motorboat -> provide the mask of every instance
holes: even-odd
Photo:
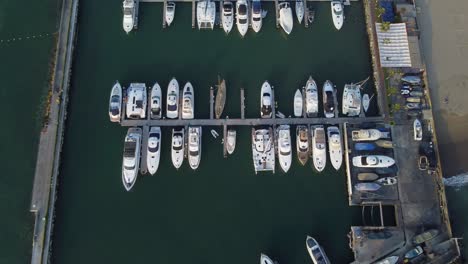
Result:
[[[422,247],[420,246],[418,246],[414,248],[406,253],[405,252],[404,258],[408,260],[413,259],[424,253],[424,251]]]
[[[261,255],[260,260],[260,264],[274,264],[274,261],[267,256],[268,255],[262,254]]]
[[[310,149],[309,139],[308,128],[304,125],[300,125],[296,127],[296,142],[297,154],[299,161],[302,165],[305,165],[309,157]]]
[[[126,114],[127,118],[134,119],[142,119],[146,118],[147,100],[147,89],[145,83],[131,83],[129,88],[127,90],[127,95]]]
[[[342,1],[331,1],[331,9],[333,22],[336,29],[339,30],[342,28],[344,20],[344,13]]]
[[[389,132],[382,132],[377,129],[360,129],[358,130],[353,130],[352,133],[352,140],[355,141],[375,141],[382,138],[389,138]]]
[[[290,126],[288,125],[281,125],[277,128],[278,138],[278,158],[280,165],[280,166],[285,173],[287,173],[291,166],[292,156],[292,148],[291,143]]]
[[[377,262],[374,263],[376,264],[394,264],[398,263],[399,257],[397,256],[389,256],[391,257],[387,257]]]
[[[109,102],[109,113],[110,121],[113,122],[120,122],[121,115],[122,99],[122,89],[120,83],[117,81],[114,85],[111,91]]]
[[[141,128],[135,128],[129,128],[126,135],[124,143],[123,157],[122,166],[122,180],[124,187],[129,192],[134,185],[136,181],[138,174],[141,150],[141,146],[142,132]]]
[[[415,119],[413,123],[413,126],[414,140],[419,141],[421,141],[423,136],[422,124],[421,123],[419,119]]]
[[[176,79],[174,77],[170,82],[168,86],[167,98],[167,102],[166,117],[170,119],[175,119],[179,117],[179,85]]]
[[[335,126],[331,126],[327,128],[328,139],[329,151],[330,160],[333,167],[337,170],[341,168],[343,160],[343,149],[341,141],[341,136],[339,128]]]
[[[397,178],[395,177],[385,177],[381,178],[375,181],[378,183],[384,186],[386,186],[395,185],[397,182]]]
[[[367,112],[370,104],[370,99],[368,94],[364,94],[362,97],[362,105],[364,112]]]
[[[393,148],[393,142],[389,140],[385,140],[381,139],[383,140],[378,140],[374,142],[378,147],[385,148],[390,149],[388,148]]]
[[[253,0],[252,2],[251,25],[252,29],[257,33],[259,32],[262,26],[262,16],[261,1],[259,0]]]
[[[160,127],[151,127],[149,133],[148,141],[147,154],[147,166],[148,172],[152,175],[154,175],[159,167],[160,157],[161,130]]]
[[[372,143],[363,142],[359,142],[355,144],[354,145],[355,150],[360,151],[371,151],[376,149],[377,147],[376,145]]]
[[[439,235],[440,231],[436,229],[431,229],[427,231],[417,235],[412,238],[412,242],[416,245],[421,244],[430,240]]]
[[[189,82],[187,82],[184,87],[182,94],[182,119],[193,119],[194,117],[194,90],[192,84]]]
[[[248,30],[249,26],[249,20],[248,22],[249,14],[249,10],[248,1],[246,0],[240,0],[236,1],[236,20],[237,28],[241,36],[244,37]]]
[[[265,128],[262,127],[258,128],[252,128],[252,152],[254,168],[256,173],[260,171],[275,171],[275,150],[274,137],[273,132],[271,127]]]
[[[419,97],[411,96],[406,98],[406,102],[411,103],[421,103],[422,101],[423,100]]]
[[[380,184],[371,182],[372,183],[358,183],[354,185],[355,189],[358,191],[364,191],[368,192],[371,191],[375,191],[379,190],[382,186]]]
[[[411,85],[421,85],[422,80],[421,79],[419,76],[415,75],[406,75],[401,78],[402,82],[407,83]]]
[[[199,127],[189,127],[188,130],[188,159],[190,167],[195,171],[198,167],[200,163],[201,157],[201,150],[202,144],[201,146],[202,134],[202,129],[199,125]]]
[[[153,85],[153,86],[151,90],[150,113],[151,119],[160,119],[162,116],[162,92],[161,88],[157,82]]]
[[[261,111],[260,113],[262,118],[271,118],[272,116],[272,100],[273,102],[272,94],[272,90],[270,85],[267,80],[262,84],[261,91],[261,100],[260,98]]]
[[[343,89],[342,104],[342,112],[344,115],[351,116],[358,116],[361,112],[361,96],[360,85],[354,84],[345,84],[344,91]]]
[[[354,167],[375,168],[382,168],[389,167],[395,164],[395,160],[394,159],[387,156],[379,155],[361,155],[363,156],[359,156],[353,157],[352,163],[353,162]]]
[[[224,109],[226,98],[226,83],[224,79],[221,80],[218,76],[219,81],[218,82],[216,93],[215,102],[215,115],[216,119],[219,119],[221,116]]]
[[[332,82],[328,80],[324,83],[323,88],[323,95],[324,113],[326,118],[333,118],[334,116],[335,107],[334,100],[334,90]]]
[[[325,131],[323,127],[324,126],[317,126],[313,129],[312,142],[312,151],[313,161],[315,169],[319,172],[323,171],[326,165],[326,146]]]
[[[175,15],[175,9],[176,5],[175,2],[167,2],[166,7],[165,16],[165,20],[168,26],[170,26],[174,19]]]
[[[319,104],[318,99],[318,92],[316,83],[314,79],[310,76],[306,84],[305,91],[305,106],[306,116],[310,118],[311,117],[316,117],[318,114],[318,108]]]
[[[184,158],[184,135],[185,137],[184,131],[185,133],[184,128],[179,128],[181,129],[173,129],[172,132],[171,159],[175,168],[178,169],[180,168],[183,162]]]
[[[216,13],[216,3],[211,0],[199,0],[197,4],[197,18],[198,28],[201,29],[212,29],[214,28]]]
[[[134,0],[124,0],[123,3],[123,27],[124,31],[128,34],[134,27],[136,18],[136,1]]]
[[[232,29],[234,21],[234,7],[232,2],[230,1],[224,1],[223,4],[221,15],[221,22],[224,30],[226,34],[229,34]]]
[[[294,100],[294,116],[297,117],[302,117],[303,109],[303,97],[301,92],[300,89],[297,89],[295,93]]]
[[[379,175],[375,173],[358,173],[357,178],[358,176],[358,180],[363,181],[374,181],[378,179]]]
[[[232,154],[234,152],[236,145],[236,131],[231,129],[227,131],[227,138],[226,147],[228,154]]]
[[[289,35],[291,32],[293,28],[293,19],[292,10],[289,2],[280,2],[278,6],[279,10],[279,18],[280,24],[285,33]]]
[[[307,236],[306,241],[306,246],[310,256],[314,264],[330,264],[330,262],[323,249],[313,237]]]
[[[295,8],[296,14],[298,21],[299,24],[301,24],[304,17],[305,13],[304,1],[302,0],[296,0],[295,4]]]

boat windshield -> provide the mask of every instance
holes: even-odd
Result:
[[[173,105],[169,104],[168,106],[168,110],[171,111],[176,111],[177,109],[177,105],[175,104],[171,104]]]
[[[150,147],[148,148],[149,152],[154,153],[158,151],[159,149],[159,145],[157,142],[155,147]]]
[[[124,166],[125,170],[134,170],[135,168],[135,166]]]
[[[130,8],[124,8],[124,16],[132,16],[132,11],[134,11]]]
[[[197,151],[190,151],[189,154],[190,152],[190,156],[198,156],[199,152]]]
[[[289,156],[291,153],[291,151],[280,151],[280,154],[284,156]]]
[[[113,95],[111,98],[111,102],[114,103],[118,103],[120,100],[120,96],[118,95]]]
[[[238,14],[241,15],[246,15],[247,11],[247,6],[244,4],[240,4],[238,10]]]
[[[241,19],[243,18],[239,19],[239,23],[242,24],[246,24],[247,23],[247,19]]]

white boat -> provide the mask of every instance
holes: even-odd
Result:
[[[339,30],[341,29],[343,25],[344,17],[343,5],[341,1],[331,1],[331,10],[333,22],[336,29]]]
[[[234,152],[236,145],[236,131],[234,130],[228,130],[227,133],[227,138],[226,147],[228,154],[232,154]]]
[[[147,89],[145,83],[131,83],[129,88],[127,90],[127,95],[126,114],[127,118],[134,119],[142,119],[146,118],[147,100]]]
[[[181,129],[173,129],[172,132],[172,136],[171,155],[171,159],[173,164],[176,169],[180,168],[183,162],[184,158],[184,128],[179,128]]]
[[[150,108],[151,112],[150,113],[151,119],[160,119],[162,116],[162,92],[161,88],[157,82],[153,85],[153,86],[151,90],[151,95]]]
[[[296,14],[298,21],[299,24],[301,24],[304,17],[305,12],[304,1],[302,0],[296,0],[295,4],[295,8]]]
[[[322,172],[326,165],[326,144],[325,131],[323,127],[324,126],[317,126],[313,129],[312,142],[312,153],[314,166],[318,172]]]
[[[290,126],[288,125],[280,125],[277,130],[278,136],[278,158],[280,165],[280,166],[285,173],[287,173],[291,166],[292,158],[292,148],[291,143]]]
[[[397,183],[397,178],[395,177],[386,177],[382,178],[375,181],[380,184],[385,186],[394,185]]]
[[[372,191],[376,191],[380,189],[381,187],[381,185],[377,183],[358,183],[354,185],[354,186],[357,191],[363,191],[367,192]]]
[[[219,135],[216,131],[212,129],[210,132],[211,132],[212,136],[216,139]]]
[[[279,10],[279,16],[280,24],[283,29],[285,33],[290,34],[293,28],[293,19],[292,10],[290,6],[289,2],[280,2],[278,6]]]
[[[160,127],[151,127],[149,133],[148,141],[147,154],[147,167],[148,171],[151,175],[155,174],[159,166],[160,158],[160,151],[161,135],[161,131]]]
[[[299,161],[302,165],[305,165],[308,159],[310,151],[309,136],[307,127],[303,125],[300,125],[296,127],[296,146],[297,154]]]
[[[260,113],[262,118],[271,118],[272,116],[272,90],[270,85],[267,80],[262,84],[261,91],[261,100],[260,98],[261,111]]]
[[[249,17],[249,11],[248,2],[245,0],[239,0],[237,1],[236,2],[236,20],[237,28],[241,36],[244,37],[249,27],[249,23],[248,19]]]
[[[234,21],[234,7],[231,1],[224,1],[223,4],[221,18],[223,28],[227,35],[228,34],[229,34],[232,29]]]
[[[197,18],[198,28],[201,29],[212,29],[214,28],[216,13],[216,7],[215,2],[214,2],[210,0],[202,0],[197,2]]]
[[[254,32],[258,33],[260,30],[262,26],[262,16],[261,1],[259,0],[253,0],[252,2],[251,25]]]
[[[109,113],[110,121],[113,122],[120,122],[121,115],[122,99],[122,90],[121,86],[118,81],[114,84],[114,85],[111,91],[109,102]]]
[[[122,181],[125,188],[128,192],[133,187],[136,181],[138,174],[140,158],[142,132],[141,128],[129,128],[125,138],[123,154],[122,169]]]
[[[274,261],[267,256],[268,255],[262,254],[261,255],[260,260],[260,264],[274,264]]]
[[[356,167],[373,168],[384,168],[389,167],[395,164],[395,160],[394,159],[387,156],[379,155],[361,155],[363,156],[359,156],[353,157],[352,161],[354,166]]]
[[[167,98],[166,117],[172,119],[178,118],[179,114],[178,110],[179,106],[179,85],[176,79],[174,77],[170,82],[168,86]]]
[[[300,89],[297,89],[295,93],[294,100],[294,113],[295,117],[302,117],[303,107],[303,97],[301,92]]]
[[[330,264],[330,262],[323,249],[313,237],[307,236],[306,241],[306,246],[310,256],[314,264]]]
[[[362,97],[362,105],[364,112],[367,112],[370,104],[370,99],[368,94],[364,94]]]
[[[359,115],[361,111],[361,95],[360,86],[355,84],[345,84],[344,91],[343,89],[342,106],[342,110],[343,114],[350,116],[359,116]]]
[[[309,78],[306,84],[305,91],[305,106],[306,116],[309,117],[316,117],[318,113],[318,108],[319,104],[318,99],[318,92],[316,83],[312,77],[309,77]]]
[[[415,119],[413,123],[413,126],[414,140],[419,141],[421,141],[423,136],[422,124],[421,123],[419,119]]]
[[[175,9],[176,5],[175,2],[167,2],[165,15],[165,19],[168,26],[170,26],[174,19],[175,15]]]
[[[377,129],[360,129],[358,130],[353,130],[352,133],[352,140],[355,141],[374,141],[383,138],[389,138],[389,132],[382,132]]]
[[[202,134],[202,128],[200,127],[189,127],[188,136],[188,158],[190,167],[195,171],[198,167],[200,163],[201,157],[201,150],[202,144],[201,146]]]
[[[275,171],[275,154],[274,137],[271,126],[268,128],[257,128],[259,129],[252,128],[252,153],[254,168],[256,173],[260,171]]]
[[[124,0],[123,3],[123,28],[124,30],[127,34],[134,28],[136,16],[136,1],[134,0]]]
[[[326,118],[333,118],[334,116],[335,107],[334,100],[334,94],[333,96],[334,90],[332,82],[328,80],[324,83],[323,88],[323,97],[324,113]]]
[[[329,147],[329,154],[331,163],[333,167],[337,170],[341,169],[343,158],[343,149],[341,141],[341,136],[339,128],[335,126],[331,126],[327,128],[328,141]]]
[[[373,263],[376,264],[396,264],[398,261],[399,257],[397,256],[391,256],[389,257],[388,257],[380,261]]]
[[[190,82],[187,82],[184,87],[182,94],[182,119],[193,119],[194,117],[194,91],[193,87]]]

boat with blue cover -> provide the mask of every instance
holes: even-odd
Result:
[[[376,149],[376,145],[372,143],[363,143],[359,142],[354,145],[355,150],[360,151],[371,151]]]

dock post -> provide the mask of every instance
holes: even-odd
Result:
[[[223,128],[223,154],[224,158],[227,158],[227,125],[228,124],[224,123]]]
[[[147,172],[147,151],[149,132],[149,127],[148,125],[144,125],[143,128],[142,148],[141,154],[140,171],[142,175],[146,174]]]
[[[274,0],[275,4],[276,20],[276,27],[279,28],[279,5],[278,0]]]
[[[220,2],[219,9],[219,15],[220,19],[219,24],[221,29],[223,28],[223,24],[221,20],[221,17],[223,13],[223,2],[225,1],[221,0]]]
[[[210,119],[213,119],[214,117],[214,91],[213,87],[210,87]]]
[[[277,106],[275,98],[275,91],[273,86],[271,87],[272,91],[272,118],[275,119],[276,117],[276,108]]]
[[[126,91],[125,87],[122,87],[122,97],[123,95],[121,109],[120,124],[122,124],[125,119],[126,113],[126,104],[127,98]]]
[[[196,1],[194,0],[192,0],[192,28],[194,29],[196,25],[195,21],[196,19]]]
[[[306,118],[307,116],[306,112],[307,108],[306,105],[306,100],[305,87],[302,88],[303,105],[303,118]]]
[[[241,88],[241,119],[245,119],[245,99],[244,88]]]
[[[189,129],[188,125],[185,125],[184,138],[184,157],[187,158],[188,156],[188,143],[189,133]]]
[[[134,0],[135,2],[135,18],[134,29],[137,29],[138,28],[139,12],[139,0]]]
[[[178,118],[179,120],[182,119],[182,107],[183,97],[183,92],[179,90],[179,98],[177,99],[179,99],[178,104],[178,113],[179,117]],[[181,95],[182,93],[182,96],[180,96]]]
[[[305,9],[304,16],[304,22],[305,28],[308,28],[309,26],[309,20],[308,22],[309,16],[309,9],[307,5],[307,0],[303,0],[304,6],[304,11]]]
[[[334,114],[335,118],[338,118],[339,116],[338,99],[336,98],[338,98],[337,94],[337,90],[334,86],[333,88],[333,92],[334,102]]]
[[[166,28],[166,18],[165,20],[166,16],[167,4],[167,0],[163,0],[163,12],[162,21],[163,19],[162,26],[164,28]]]

